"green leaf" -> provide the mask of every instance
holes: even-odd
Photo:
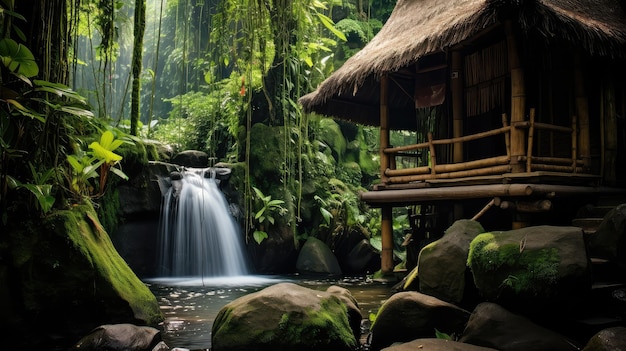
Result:
[[[435,335],[437,339],[452,340],[451,336],[445,333],[441,332],[435,328]]]
[[[82,96],[67,86],[59,83],[55,83],[43,80],[32,80],[36,87],[35,90],[36,91],[48,92],[61,97],[66,97],[80,102],[86,105],[86,99]]]
[[[92,149],[94,156],[102,160],[107,163],[114,163],[120,161],[123,157],[117,154],[116,154],[109,150],[105,148],[99,143],[94,141],[89,146],[90,149]]]
[[[70,164],[75,172],[80,173],[82,172],[84,167],[82,163],[73,155],[68,155],[67,158],[68,163]]]
[[[330,222],[333,217],[332,213],[324,208],[320,208],[320,211],[326,223],[326,224],[330,224]]]
[[[32,53],[27,47],[20,44],[9,38],[0,39],[0,57],[4,66],[8,68],[11,71],[25,76],[30,78],[36,76],[39,72],[39,68],[35,61],[34,55]]]
[[[259,219],[263,214],[267,208],[268,207],[264,207],[260,209],[255,215],[255,219]]]
[[[94,116],[93,112],[90,111],[86,109],[79,107],[67,106],[63,106],[59,108],[61,111],[77,116],[82,117],[93,118]]]
[[[127,180],[130,178],[120,169],[115,167],[111,167],[110,170],[111,171],[119,177],[125,180]]]
[[[267,207],[275,207],[281,204],[284,204],[285,202],[283,200],[275,199],[273,200],[272,200],[267,203]]]
[[[267,238],[268,238],[268,234],[264,231],[255,230],[253,234],[253,237],[257,244],[261,244],[261,242]]]
[[[331,18],[323,14],[318,12],[317,15],[323,25],[340,39],[344,41],[348,41],[344,33],[335,28],[334,24]]]

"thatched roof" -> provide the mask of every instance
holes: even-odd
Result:
[[[398,0],[394,11],[379,33],[364,47],[320,85],[317,90],[299,99],[305,110],[370,125],[379,125],[379,81],[382,74],[396,71],[414,64],[419,59],[430,54],[441,52],[491,27],[499,24],[503,18],[510,18],[518,24],[523,33],[544,38],[548,41],[555,39],[573,43],[593,55],[616,56],[625,56],[626,46],[626,12],[616,0]],[[411,129],[414,124],[414,104],[407,92],[412,92],[413,82],[399,75],[390,86],[390,108],[393,116],[404,116],[405,120],[395,117],[391,122],[391,129]]]

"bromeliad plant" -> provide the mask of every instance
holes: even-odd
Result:
[[[92,142],[89,146],[90,151],[81,151],[77,154],[67,156],[67,160],[71,167],[70,190],[79,197],[100,196],[104,194],[109,172],[112,172],[122,179],[127,180],[128,176],[119,167],[119,163],[122,159],[121,155],[114,153],[125,141],[121,139],[116,139],[113,133],[107,130],[103,132],[99,140]],[[98,180],[97,192],[95,192],[96,186],[91,182],[96,179]]]

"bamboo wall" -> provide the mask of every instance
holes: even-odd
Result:
[[[505,106],[506,92],[506,78],[509,72],[507,57],[507,47],[506,42],[504,40],[465,56],[464,69],[466,117],[473,117],[490,111],[496,108]]]

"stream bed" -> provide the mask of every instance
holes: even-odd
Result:
[[[166,344],[171,348],[177,347],[192,350],[200,350],[211,349],[211,330],[213,322],[218,312],[228,303],[240,297],[260,290],[271,285],[283,282],[289,282],[317,290],[325,290],[332,285],[342,286],[350,291],[357,301],[363,318],[367,319],[370,313],[376,313],[383,302],[391,296],[391,286],[385,283],[376,282],[366,277],[354,277],[338,279],[310,279],[298,276],[242,276],[238,277],[206,278],[174,278],[150,279],[146,282],[156,297],[165,319],[161,326],[162,337]]]

